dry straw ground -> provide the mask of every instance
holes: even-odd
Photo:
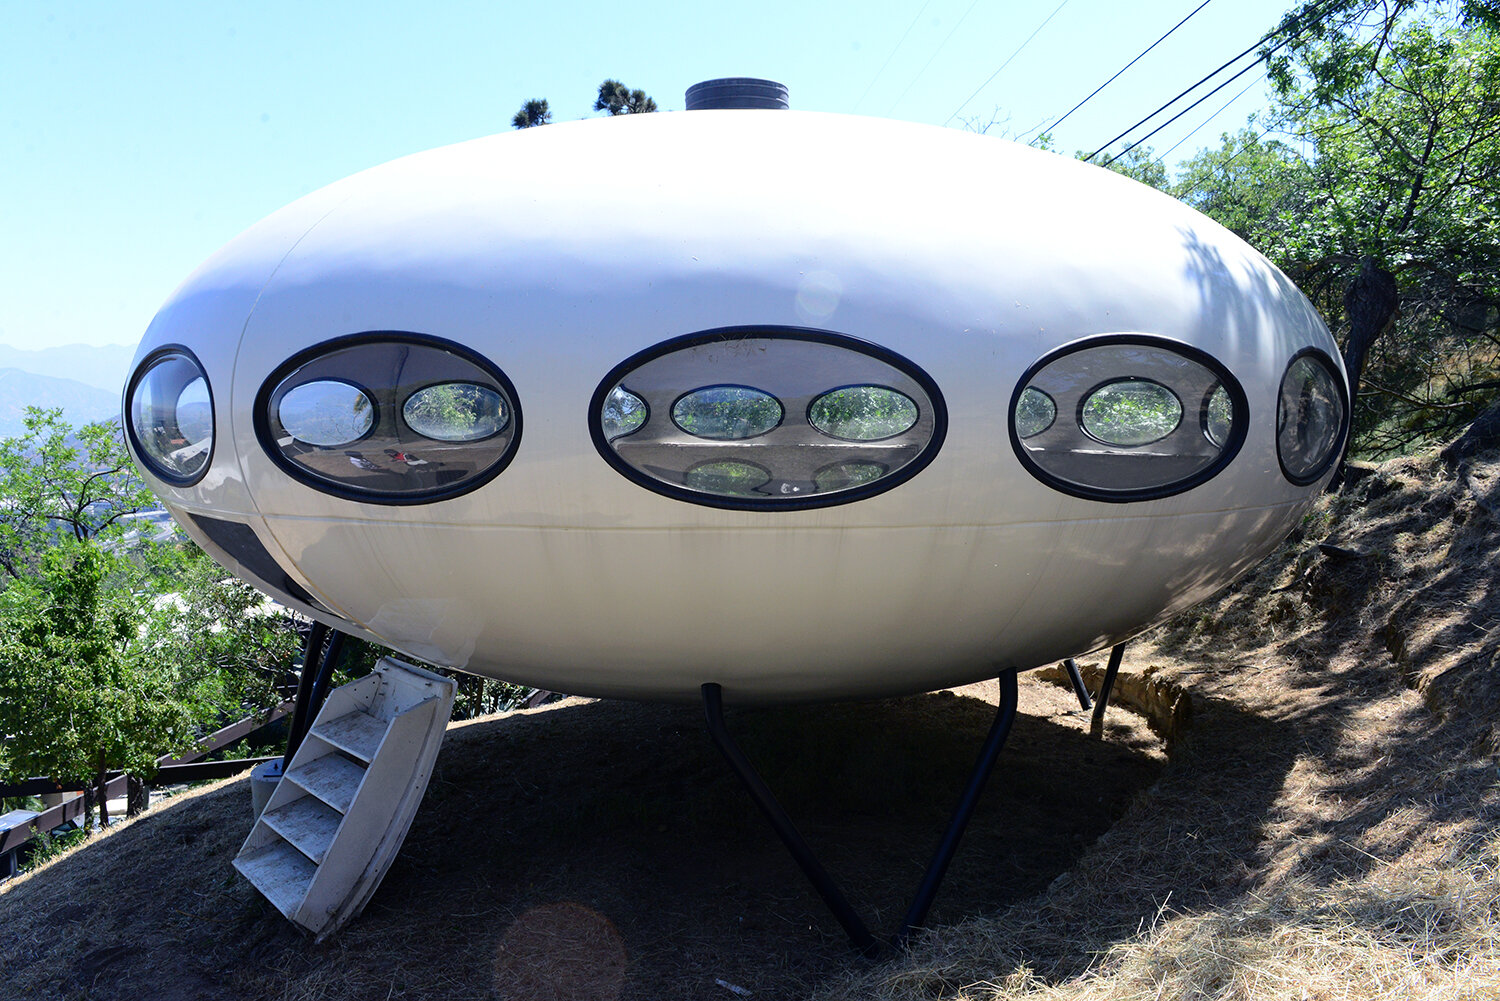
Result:
[[[454,728],[408,843],[364,916],[324,946],[312,946],[265,906],[227,864],[250,822],[243,781],[186,793],[0,890],[0,997],[382,999],[737,998],[727,983],[762,998],[1134,999],[1500,998],[1500,793],[1495,709],[1500,699],[1500,461],[1453,468],[1422,457],[1384,464],[1323,505],[1279,552],[1235,589],[1132,646],[1125,669],[1158,681],[1132,691],[1189,691],[1193,725],[1167,756],[1141,716],[1115,708],[1102,741],[1092,739],[1068,692],[1032,676],[1022,685],[1023,718],[924,934],[906,957],[874,966],[857,961],[716,757],[693,709],[576,702]],[[736,712],[730,722],[861,908],[882,928],[895,924],[989,720],[992,683],[951,694],[833,708]]]

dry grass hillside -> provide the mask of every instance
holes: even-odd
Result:
[[[924,934],[904,958],[873,966],[857,960],[706,741],[696,709],[577,701],[454,727],[408,842],[364,916],[320,947],[295,934],[228,866],[250,823],[243,780],[186,793],[0,889],[0,998],[579,999],[738,998],[846,999],[1489,998],[1500,996],[1500,853],[1496,710],[1500,695],[1500,459],[1489,455],[1452,470],[1435,458],[1403,459],[1366,471],[1238,587],[1135,644],[1126,657],[1127,694],[1178,731],[1169,750],[1141,715],[1116,707],[1100,741],[1067,692],[1034,673],[1022,679],[1022,717]],[[896,924],[990,719],[993,683],[955,692],[850,706],[731,713],[730,724],[873,925]]]

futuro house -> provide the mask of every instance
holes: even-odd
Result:
[[[994,138],[895,121],[777,110],[763,82],[737,80],[739,100],[699,84],[686,112],[587,120],[493,136],[403,158],[327,186],[258,223],[214,255],[169,299],[144,336],[125,393],[125,428],[140,469],[185,531],[228,568],[307,617],[435,663],[551,690],[602,697],[696,701],[707,683],[738,703],[882,696],[968,683],[1113,645],[1225,586],[1277,545],[1329,479],[1347,437],[1346,378],[1330,331],[1291,281],[1237,237],[1173,199],[1106,170]]]

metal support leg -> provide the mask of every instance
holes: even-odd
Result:
[[[1125,647],[1123,643],[1112,648],[1104,677],[1094,705],[1090,729],[1102,731],[1104,715],[1121,663]]]
[[[880,953],[881,947],[840,889],[818,860],[783,808],[730,735],[724,723],[721,686],[710,683],[701,688],[709,732],[714,742],[743,783],[756,803],[797,863],[851,939],[857,951],[872,959]]]
[[[848,934],[857,951],[868,958],[876,958],[884,950],[814,854],[776,798],[728,732],[723,720],[722,691],[718,684],[705,684],[701,688],[710,735],[810,882]],[[924,922],[1013,724],[1018,706],[1017,673],[1013,668],[999,675],[1000,699],[995,718],[954,814],[893,943],[898,947]]]
[[[1092,708],[1092,702],[1075,659],[1067,658],[1063,664],[1079,702],[1081,710],[1087,712]]]
[[[912,931],[923,924],[998,757],[1005,744],[1015,719],[1018,703],[1017,670],[1011,669],[999,675],[1000,697],[995,718],[945,835],[933,858],[894,941],[897,948],[902,947]]]
[[[325,655],[324,642],[331,629],[320,622],[314,622],[305,644],[297,694],[282,767],[284,772],[312,724],[327,693],[327,685],[338,655],[342,648],[343,633],[336,631]]]

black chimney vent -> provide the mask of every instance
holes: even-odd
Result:
[[[788,90],[785,85],[774,81],[754,78],[733,77],[704,81],[689,87],[686,93],[686,110],[735,109],[760,109],[789,110]]]

